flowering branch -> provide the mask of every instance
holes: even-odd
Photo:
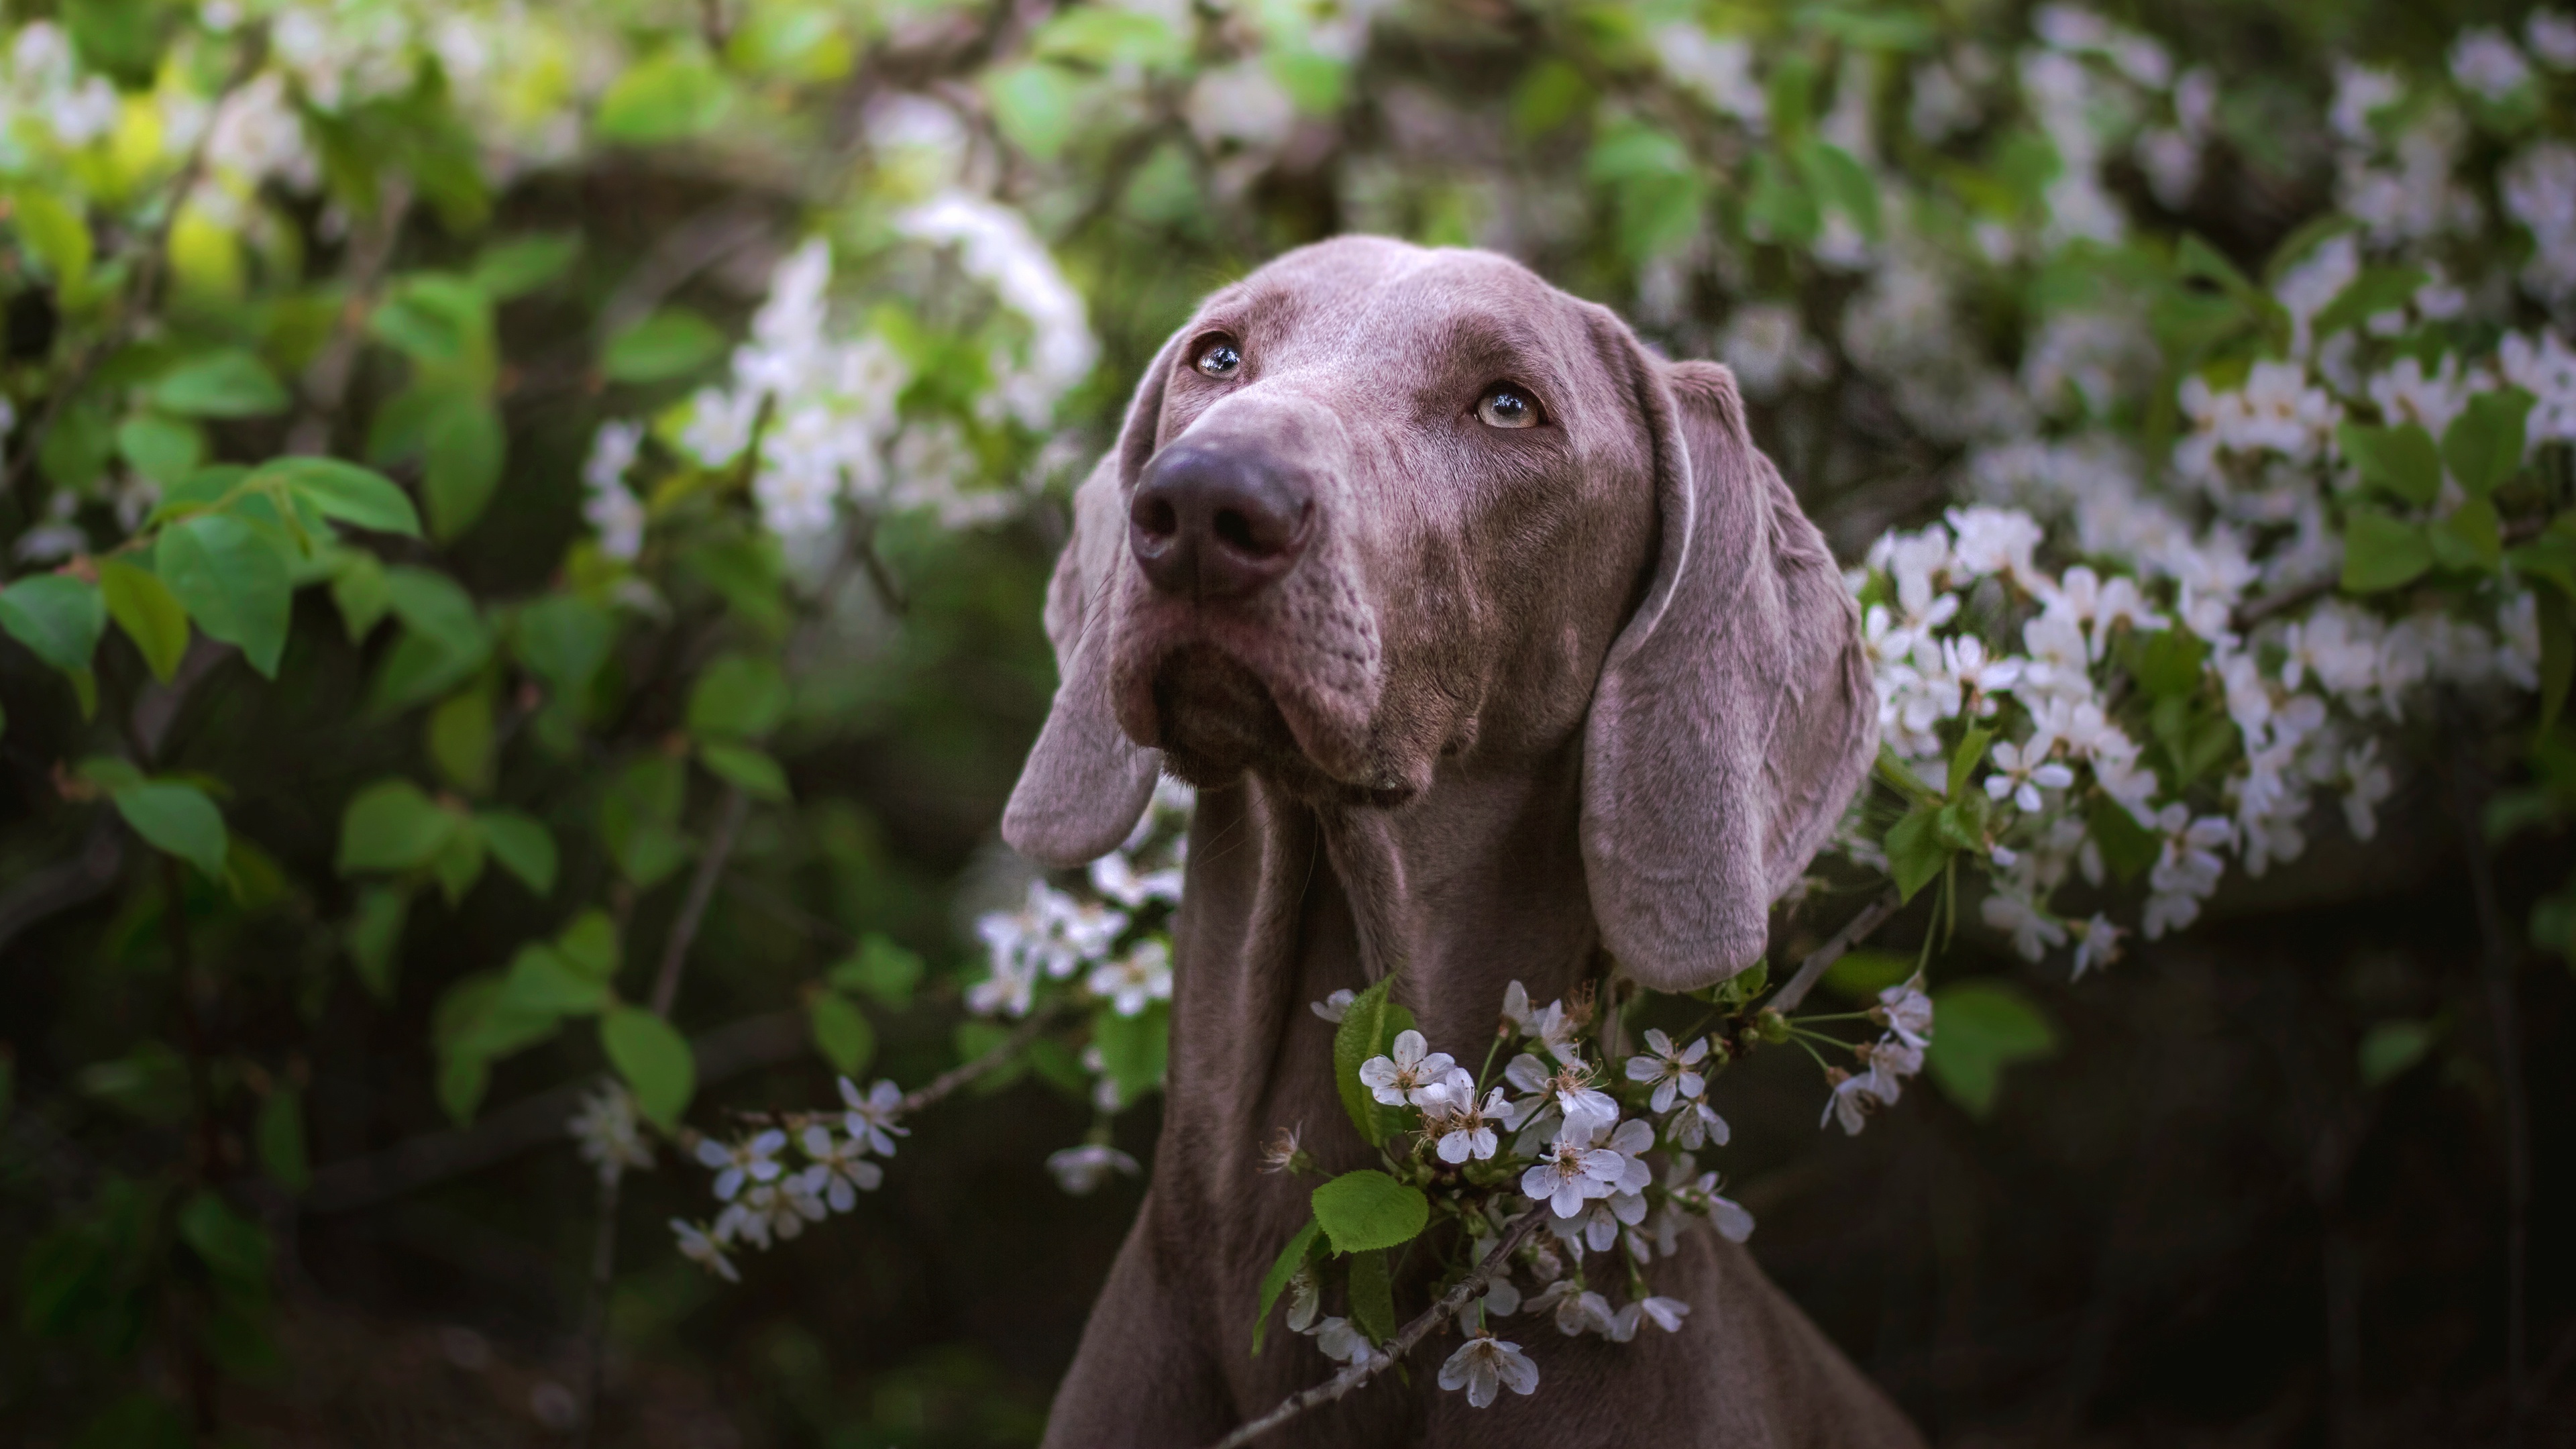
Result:
[[[1831,965],[1890,918],[1901,905],[1903,897],[1892,885],[1874,902],[1856,914],[1822,946],[1805,958],[1794,975],[1771,1000],[1769,1008],[1784,1014],[1794,1011]]]
[[[1406,1355],[1443,1322],[1455,1316],[1487,1288],[1512,1255],[1535,1234],[1547,1218],[1546,1203],[1536,1203],[1515,1218],[1498,1241],[1456,1285],[1392,1337],[1383,1350],[1341,1370],[1329,1380],[1291,1397],[1269,1412],[1241,1425],[1210,1448],[1237,1449],[1315,1408],[1338,1399],[1376,1377]]]

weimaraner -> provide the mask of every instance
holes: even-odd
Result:
[[[1310,1340],[1275,1332],[1252,1354],[1259,1279],[1308,1214],[1308,1184],[1262,1171],[1261,1142],[1286,1125],[1334,1172],[1375,1161],[1338,1104],[1328,1026],[1307,1004],[1401,966],[1397,990],[1432,1041],[1476,1056],[1515,977],[1541,1002],[1576,988],[1604,952],[1645,987],[1676,992],[1726,979],[1765,952],[1769,909],[1827,837],[1875,751],[1875,705],[1853,606],[1819,535],[1748,434],[1731,373],[1655,357],[1615,318],[1495,254],[1348,237],[1291,252],[1212,296],[1160,351],[1141,381],[1114,449],[1083,485],[1045,609],[1062,683],[1004,817],[1004,838],[1035,861],[1070,867],[1118,846],[1165,768],[1202,789],[1189,843],[1164,1123],[1149,1189],[1055,1403],[1046,1445],[1191,1449],[1332,1373]],[[1541,1368],[1539,1391],[1479,1409],[1433,1385],[1442,1348],[1281,1430],[1276,1442],[1321,1445],[1919,1446],[1912,1427],[1740,1250],[1704,1228],[1678,1255],[1652,1265],[1654,1290],[1693,1305],[1684,1329],[1623,1344],[1561,1336],[1541,1318],[1503,1320]],[[1402,1317],[1428,1302],[1431,1283],[1398,1281]]]

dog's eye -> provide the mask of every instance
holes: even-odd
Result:
[[[1202,350],[1195,364],[1200,372],[1211,377],[1228,377],[1238,371],[1242,361],[1240,353],[1232,342],[1221,339],[1211,343]]]
[[[1479,420],[1489,426],[1502,429],[1524,429],[1536,426],[1542,419],[1537,402],[1520,388],[1511,384],[1497,384],[1487,390],[1480,400],[1476,410]]]

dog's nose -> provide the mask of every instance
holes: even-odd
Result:
[[[1314,506],[1310,489],[1297,475],[1256,450],[1180,443],[1166,448],[1147,466],[1130,506],[1129,548],[1152,585],[1161,591],[1201,598],[1231,598],[1252,594],[1287,572],[1307,545]]]

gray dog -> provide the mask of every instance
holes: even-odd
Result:
[[[1763,955],[1770,904],[1798,877],[1861,780],[1874,749],[1875,703],[1852,604],[1816,531],[1750,438],[1727,370],[1655,358],[1611,312],[1567,296],[1502,256],[1351,237],[1294,251],[1209,299],[1145,372],[1115,448],[1082,487],[1045,613],[1063,681],[1003,822],[1014,848],[1060,867],[1105,855],[1139,820],[1161,767],[1202,788],[1189,846],[1164,1126],[1149,1190],[1055,1404],[1048,1445],[1202,1445],[1332,1372],[1310,1342],[1287,1334],[1250,1353],[1261,1274],[1308,1216],[1307,1185],[1263,1172],[1259,1144],[1278,1127],[1303,1124],[1305,1148],[1336,1172],[1375,1161],[1338,1105],[1327,1026],[1306,1004],[1402,966],[1397,992],[1436,1044],[1487,1041],[1510,979],[1544,1002],[1576,988],[1605,952],[1644,986],[1671,992],[1722,981]],[[1684,1330],[1621,1344],[1521,1330],[1544,1375],[1537,1394],[1478,1410],[1432,1384],[1437,1355],[1291,1424],[1278,1442],[1326,1445],[1904,1446],[1921,1442],[1888,1402],[1737,1249],[1706,1230],[1654,1270],[1657,1291],[1693,1305]],[[1427,1302],[1430,1283],[1398,1282],[1398,1305]]]

